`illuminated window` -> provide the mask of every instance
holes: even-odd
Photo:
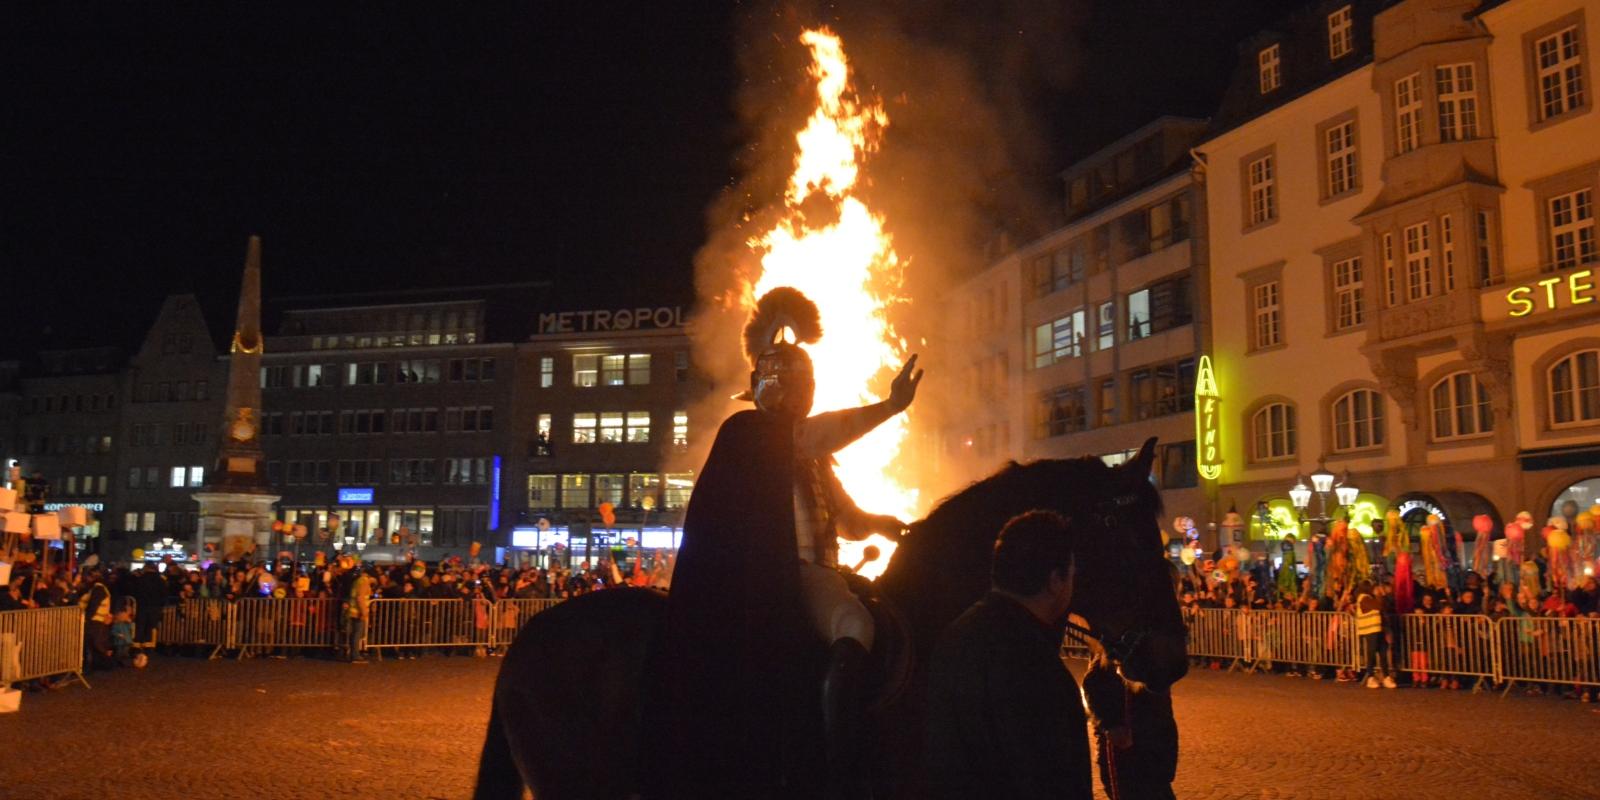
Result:
[[[624,415],[620,412],[602,412],[600,416],[599,433],[599,443],[620,443],[624,441]]]
[[[554,357],[540,357],[540,388],[550,388],[553,386],[554,374]]]
[[[1367,389],[1357,389],[1340,396],[1333,404],[1333,425],[1336,451],[1343,452],[1378,447],[1384,443],[1384,409],[1382,396],[1378,392]]]
[[[1035,438],[1047,438],[1084,430],[1087,423],[1087,411],[1083,386],[1058,388],[1042,395],[1036,408],[1036,425]]]
[[[600,355],[574,355],[573,360],[573,385],[577,387],[593,387],[599,384],[599,369]]]
[[[561,508],[591,508],[592,504],[590,500],[591,481],[588,475],[580,474],[566,474],[561,476]]]
[[[596,505],[606,502],[612,503],[615,507],[623,504],[624,490],[626,483],[624,474],[598,474],[594,476],[595,500]]]
[[[1251,424],[1253,445],[1252,454],[1254,460],[1260,461],[1293,457],[1297,452],[1296,416],[1294,407],[1284,403],[1271,403],[1259,409],[1252,415]]]
[[[636,411],[626,413],[626,441],[630,443],[648,443],[650,439],[650,431],[651,423],[649,411]]]
[[[1076,357],[1083,354],[1082,343],[1086,335],[1085,324],[1085,312],[1079,309],[1047,323],[1035,327],[1034,336],[1034,368],[1045,367],[1070,357]]]
[[[191,488],[200,488],[204,486],[205,469],[200,466],[190,466],[188,469],[188,486]]]
[[[1114,378],[1102,379],[1099,384],[1097,406],[1097,420],[1096,425],[1101,427],[1117,424],[1117,397],[1116,382]]]
[[[651,364],[651,354],[630,354],[627,358],[627,385],[646,385],[650,384]]]
[[[1420,144],[1420,134],[1422,105],[1420,73],[1414,73],[1395,82],[1396,135],[1397,139],[1397,154],[1404,154],[1417,148]]]
[[[1568,356],[1555,363],[1548,371],[1551,423],[1556,426],[1600,422],[1600,350],[1586,350]]]
[[[1097,339],[1097,349],[1102,351],[1112,349],[1115,343],[1115,303],[1111,300],[1098,305],[1096,329]]]
[[[1440,440],[1484,435],[1493,432],[1493,419],[1487,390],[1473,373],[1457,372],[1442,379],[1433,385],[1431,392],[1433,407],[1433,439]]]
[[[689,423],[687,411],[674,411],[673,418],[673,438],[672,442],[675,448],[685,448],[688,444],[688,434]]]
[[[627,502],[634,507],[640,507],[645,497],[654,497],[659,503],[659,496],[662,485],[662,481],[660,475],[652,473],[630,473],[628,477],[628,489]]]
[[[668,509],[678,509],[686,506],[694,486],[694,473],[668,473],[663,476],[666,487],[663,496],[663,506]]]
[[[547,509],[556,507],[557,499],[558,476],[553,474],[536,474],[528,476],[528,507],[534,509]]]
[[[186,486],[186,471],[185,467],[178,466],[171,468],[170,473],[169,487],[174,488],[180,488]]]
[[[598,415],[594,413],[580,412],[573,415],[573,444],[590,444],[597,442],[598,420]]]
[[[600,357],[600,385],[609,386],[625,385],[626,373],[626,355],[605,355]]]

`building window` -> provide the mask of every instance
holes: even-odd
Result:
[[[1252,451],[1253,460],[1262,461],[1295,457],[1297,451],[1296,416],[1294,407],[1285,403],[1271,403],[1259,409],[1252,415],[1251,426],[1253,446]]]
[[[1150,335],[1151,328],[1150,305],[1150,295],[1148,290],[1140,290],[1127,295],[1124,304],[1127,314],[1127,326],[1126,341],[1133,341],[1145,338]]]
[[[1492,237],[1492,222],[1491,211],[1479,210],[1475,213],[1478,281],[1480,286],[1488,286],[1500,282],[1494,267],[1494,245]]]
[[[1099,304],[1097,314],[1097,349],[1102,351],[1112,349],[1115,342],[1115,304],[1112,300]]]
[[[188,486],[191,488],[200,488],[204,486],[205,469],[200,466],[190,466],[188,469]],[[327,462],[323,462],[325,468]]]
[[[1384,274],[1386,306],[1392,307],[1398,304],[1397,272],[1395,263],[1393,237],[1391,233],[1384,233],[1381,239],[1381,253],[1384,265]]]
[[[557,506],[557,496],[558,476],[553,474],[535,474],[528,477],[528,506],[532,509],[550,509]]]
[[[147,532],[152,532],[156,530],[156,516],[155,512],[142,512],[140,515],[140,530]]]
[[[593,387],[599,385],[599,371],[600,355],[574,355],[573,360],[573,385],[577,387]]]
[[[687,383],[690,377],[690,355],[688,351],[682,350],[674,352],[674,369],[676,382],[680,384]]]
[[[1332,276],[1334,300],[1334,328],[1337,332],[1361,326],[1364,321],[1364,289],[1360,257],[1353,257],[1335,262],[1332,266]]]
[[[1554,364],[1548,371],[1551,423],[1557,426],[1600,422],[1600,350],[1587,350],[1572,354]]]
[[[1540,120],[1547,120],[1583,106],[1586,101],[1578,26],[1573,25],[1536,41],[1534,47],[1539,100]]]
[[[1084,388],[1080,387],[1060,387],[1042,395],[1037,409],[1036,438],[1045,438],[1059,436],[1084,430],[1087,419]]]
[[[1129,294],[1126,301],[1129,309],[1129,340],[1138,339],[1188,324],[1193,321],[1193,314],[1189,274],[1184,274],[1153,284],[1147,288]]]
[[[1149,251],[1155,251],[1188,239],[1190,234],[1190,226],[1192,219],[1191,201],[1188,193],[1184,192],[1147,209],[1148,221]]]
[[[1036,326],[1034,332],[1034,368],[1046,367],[1065,359],[1082,355],[1082,343],[1085,336],[1085,312],[1079,309],[1047,323]]]
[[[139,467],[131,467],[128,471],[127,484],[128,488],[133,489],[141,488],[142,483],[141,479],[143,470]]]
[[[588,475],[578,474],[563,474],[561,478],[561,508],[588,508],[592,506],[590,499],[591,486],[592,482]]]
[[[1282,344],[1281,323],[1281,302],[1279,282],[1274,280],[1261,283],[1252,288],[1253,348],[1257,350]]]
[[[662,483],[660,475],[653,473],[628,473],[628,486],[627,503],[634,508],[642,508],[644,498],[654,498],[658,503]]]
[[[552,414],[537,414],[536,421],[536,428],[532,452],[533,456],[546,457],[552,455],[553,431]]]
[[[598,442],[611,444],[624,442],[624,415],[620,412],[600,412]]]
[[[686,448],[688,444],[688,437],[689,421],[687,411],[674,411],[673,418],[673,435],[672,443],[675,448]]]
[[[1195,363],[1193,359],[1183,359],[1176,362],[1132,371],[1128,375],[1132,416],[1133,420],[1144,420],[1193,410],[1194,404],[1193,391],[1195,375]]]
[[[1448,142],[1475,139],[1478,135],[1478,116],[1474,65],[1470,63],[1435,66],[1435,76],[1441,141]]]
[[[1262,224],[1273,220],[1277,217],[1276,210],[1275,175],[1274,171],[1273,156],[1267,155],[1250,162],[1247,169],[1249,200],[1249,221],[1252,226]]]
[[[186,486],[186,471],[185,467],[179,466],[171,467],[170,474],[169,487],[174,488],[180,488]]]
[[[1333,405],[1334,448],[1338,453],[1380,447],[1384,442],[1384,408],[1382,396],[1378,392],[1367,389],[1357,389],[1340,396]]]
[[[595,496],[594,500],[596,505],[608,502],[614,506],[621,506],[624,500],[625,474],[596,474],[594,478]]]
[[[598,415],[594,413],[580,412],[573,415],[573,444],[591,444],[597,442],[598,422]]]
[[[540,388],[552,388],[554,380],[554,357],[540,357]]]
[[[1117,399],[1116,382],[1114,378],[1107,378],[1099,381],[1097,404],[1097,427],[1103,427],[1116,424],[1118,420],[1117,411]]]
[[[1328,15],[1327,20],[1329,55],[1330,60],[1335,60],[1353,51],[1352,19],[1352,7],[1347,5]]]
[[[1433,293],[1433,277],[1431,269],[1430,223],[1424,222],[1404,228],[1404,237],[1407,301],[1412,302],[1431,297]]]
[[[1395,94],[1397,154],[1403,154],[1418,148],[1420,141],[1421,113],[1422,109],[1420,73],[1414,73],[1395,82]]]
[[[1491,433],[1493,429],[1493,419],[1487,390],[1471,372],[1457,372],[1442,379],[1433,385],[1431,392],[1433,407],[1433,438],[1440,440],[1476,436]]]
[[[1160,489],[1192,488],[1199,485],[1195,441],[1191,440],[1162,445],[1159,449],[1155,465],[1157,484]]]
[[[1282,83],[1280,56],[1280,46],[1275,44],[1258,51],[1258,66],[1259,88],[1260,93],[1264,95],[1278,88]]]
[[[1337,197],[1357,188],[1357,171],[1358,165],[1355,135],[1355,120],[1349,120],[1329,126],[1324,132],[1324,155],[1327,197]]]
[[[1443,283],[1445,292],[1452,291],[1456,285],[1455,235],[1452,215],[1445,215],[1440,218],[1441,259],[1443,270]]]
[[[1548,202],[1548,222],[1552,260],[1546,271],[1566,269],[1595,261],[1595,227],[1592,204],[1592,189],[1587,188],[1550,198]]]
[[[648,443],[650,439],[651,418],[649,411],[632,411],[627,413],[625,421],[626,429],[625,438],[628,443]]]
[[[679,509],[686,506],[694,486],[694,473],[667,473],[663,476],[666,488],[663,494],[663,506],[667,509]]]

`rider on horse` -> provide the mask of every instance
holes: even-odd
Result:
[[[795,289],[782,287],[763,295],[744,333],[745,350],[752,367],[749,390],[740,396],[757,407],[731,416],[721,427],[689,503],[669,601],[667,726],[677,750],[667,767],[679,796],[711,789],[739,790],[746,796],[795,792],[809,767],[795,762],[803,732],[795,722],[817,717],[814,707],[795,706],[790,698],[809,682],[804,666],[823,645],[828,654],[821,687],[821,716],[829,794],[839,797],[867,796],[864,765],[866,691],[875,626],[870,613],[850,589],[837,563],[837,536],[859,541],[874,533],[897,536],[905,525],[893,517],[863,513],[848,496],[833,470],[833,454],[909,406],[922,376],[912,356],[893,383],[889,399],[867,406],[810,416],[815,386],[810,358],[803,349],[781,337],[787,327],[799,342],[815,342],[822,333],[816,306]]]

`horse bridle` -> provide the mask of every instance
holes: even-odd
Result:
[[[1154,632],[1155,628],[1149,626],[1131,627],[1123,631],[1121,635],[1113,640],[1090,627],[1082,626],[1068,620],[1066,628],[1093,640],[1101,646],[1112,661],[1121,665],[1128,664],[1143,641]],[[1130,492],[1097,503],[1087,516],[1091,520],[1099,523],[1106,532],[1114,531],[1122,525],[1124,510],[1138,502],[1139,494]]]

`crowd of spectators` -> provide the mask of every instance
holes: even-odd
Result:
[[[1287,612],[1345,612],[1355,618],[1362,669],[1356,670],[1263,660],[1257,667],[1283,676],[1365,683],[1368,688],[1410,687],[1454,690],[1475,688],[1472,679],[1429,672],[1426,647],[1405,641],[1404,615],[1482,615],[1492,622],[1504,619],[1600,617],[1600,590],[1592,574],[1576,578],[1566,587],[1541,570],[1515,574],[1452,569],[1444,585],[1428,586],[1421,569],[1416,570],[1408,598],[1397,597],[1391,565],[1378,560],[1370,575],[1351,575],[1346,581],[1328,581],[1300,567],[1293,580],[1280,581],[1275,569],[1263,560],[1231,572],[1193,568],[1181,571],[1178,590],[1185,617],[1193,618],[1197,609],[1234,609]],[[1587,684],[1567,685],[1526,681],[1519,685],[1527,695],[1554,694],[1588,703],[1600,699],[1600,691]],[[1549,656],[1552,644],[1537,640],[1547,629],[1534,625],[1516,626],[1516,640],[1510,643],[1525,657]],[[1600,648],[1594,637],[1582,637],[1576,646],[1588,651]],[[1202,666],[1218,670],[1224,665],[1217,659],[1198,659]],[[1600,662],[1600,652],[1587,652],[1586,658]],[[1461,643],[1446,635],[1449,646],[1460,647]],[[1297,569],[1293,564],[1279,569]]]

